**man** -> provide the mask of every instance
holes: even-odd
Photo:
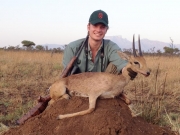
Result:
[[[117,50],[121,50],[120,49],[117,44],[116,44],[109,40],[103,40],[104,37],[107,32],[108,28],[108,16],[105,12],[101,10],[97,10],[92,13],[89,19],[89,22],[87,26],[88,33],[89,35],[87,49],[88,49],[87,54],[87,66],[86,63],[86,51],[84,50],[81,51],[80,55],[77,60],[77,63],[75,63],[79,70],[78,72],[100,72],[104,72],[110,62],[117,67],[117,72],[119,72],[125,65],[126,67],[127,62],[119,57],[117,53]],[[76,53],[78,50],[80,46],[85,39],[81,39],[70,43],[66,48],[64,52],[63,65],[65,68],[69,62]],[[101,53],[103,53],[104,57],[103,56],[103,61],[101,61]],[[87,71],[86,70],[87,67]]]
[[[109,27],[108,24],[108,16],[105,12],[101,10],[97,10],[92,13],[89,19],[89,22],[87,26],[88,34],[88,41],[89,42],[85,43],[84,49],[81,52],[74,66],[76,70],[70,72],[72,74],[84,72],[109,72],[115,74],[119,74],[123,68],[124,67],[125,67],[127,63],[128,62],[122,59],[121,59],[117,53],[118,50],[121,50],[116,43],[113,42],[109,40],[103,39]],[[81,45],[85,39],[80,39],[70,43],[65,49],[64,54],[63,60],[63,64],[64,68],[65,68],[78,51]],[[133,71],[130,74],[132,78],[135,78],[136,74],[135,75]]]

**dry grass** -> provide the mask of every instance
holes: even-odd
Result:
[[[12,83],[17,83],[15,84],[18,85],[20,84],[18,83],[30,83],[38,81],[49,81],[49,79],[51,79],[55,80],[54,76],[55,77],[57,77],[57,75],[62,69],[61,63],[62,59],[62,54],[54,54],[52,58],[50,53],[42,52],[16,52],[6,52],[2,51],[1,53],[0,51],[0,61],[1,65],[0,70],[0,76],[2,76],[1,82],[0,86],[3,87],[8,88],[9,85],[12,85]],[[8,84],[10,79],[13,79],[13,82],[11,82],[11,84]],[[20,79],[21,81],[21,82],[19,81]]]
[[[180,72],[180,58],[178,57],[167,57],[163,56],[159,57],[145,56],[148,65],[152,70],[151,75],[147,78],[140,75],[133,81],[129,83],[125,90],[130,98],[134,100],[132,109],[134,113],[138,114],[148,121],[155,124],[159,124],[161,126],[166,126],[171,128],[171,129],[180,133],[180,114],[179,116],[180,110],[180,76],[179,78]]]
[[[35,104],[36,104],[36,98],[40,95],[46,94],[46,90],[54,81],[58,79],[62,69],[62,59],[63,53],[54,54],[51,58],[51,54],[47,52],[28,52],[22,51],[16,52],[4,51],[0,51],[0,111],[0,121],[7,125],[14,125],[15,120],[23,114]],[[151,75],[147,78],[140,75],[138,75],[136,79],[132,81],[126,86],[125,91],[128,95],[133,101],[133,111],[137,114],[139,114],[145,119],[149,122],[163,126],[171,127],[173,130],[178,131],[180,128],[180,115],[179,117],[180,109],[180,76],[180,61],[179,57],[149,56],[145,56],[148,65],[152,71]]]
[[[2,134],[8,130],[10,130],[8,129],[10,128],[5,125],[1,123],[0,124],[0,135]]]
[[[13,125],[17,119],[34,105],[39,95],[45,95],[46,93],[46,89],[48,89],[51,84],[57,79],[61,72],[62,68],[61,61],[62,63],[62,54],[54,54],[51,58],[51,53],[43,52],[30,52],[20,51],[16,52],[6,51],[0,51],[0,107],[0,122],[2,122],[7,125]]]

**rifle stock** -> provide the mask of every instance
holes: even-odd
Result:
[[[24,122],[30,118],[35,116],[41,113],[45,110],[48,105],[48,101],[49,102],[51,98],[50,95],[46,95],[48,96],[42,97],[40,96],[38,100],[38,104],[29,111],[24,115],[16,121],[16,125],[17,124],[19,125],[24,124]]]

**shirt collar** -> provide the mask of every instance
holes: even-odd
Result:
[[[99,51],[103,46],[103,39],[102,42],[98,50]],[[92,52],[91,51],[89,42],[88,41],[88,51]]]

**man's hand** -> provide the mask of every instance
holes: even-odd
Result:
[[[127,70],[129,73],[128,74],[131,78],[132,81],[137,75],[138,74],[131,69],[132,68],[127,68]]]
[[[109,64],[106,69],[105,72],[107,72],[113,74],[118,74],[117,68],[114,64],[110,63]]]

